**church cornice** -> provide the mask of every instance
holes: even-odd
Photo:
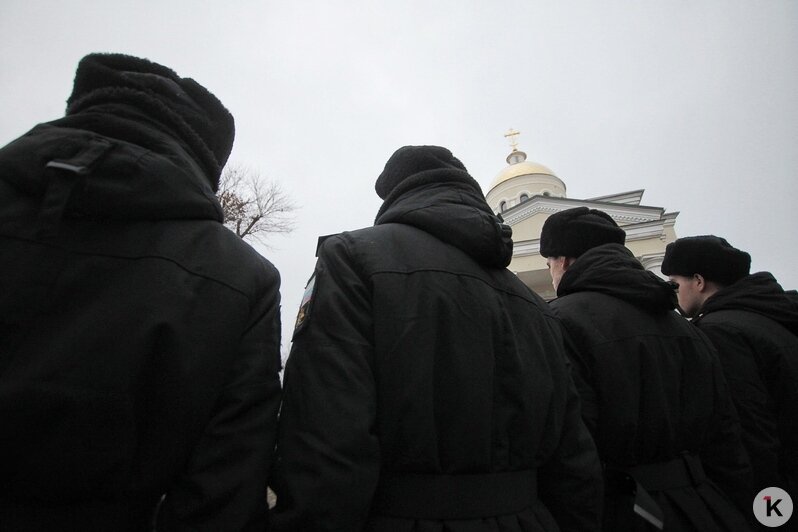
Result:
[[[657,207],[613,203],[604,201],[582,200],[535,195],[528,200],[501,213],[506,223],[512,226],[539,213],[554,214],[570,208],[579,207],[597,208],[607,213],[620,225],[626,225],[663,219],[664,209]]]
[[[665,235],[665,224],[663,219],[655,221],[624,226],[623,228],[626,233],[626,242],[641,240],[645,240],[653,238],[663,238]]]
[[[586,201],[619,204],[640,205],[645,190],[643,189],[636,190],[620,193],[610,195],[591,198],[586,199]]]

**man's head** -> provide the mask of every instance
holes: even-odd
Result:
[[[577,258],[590,249],[605,244],[615,243],[623,245],[625,241],[625,233],[609,215],[602,211],[585,207],[578,207],[556,213],[550,216],[543,225],[540,240],[540,254],[546,258],[553,285],[556,290],[563,275],[568,268]]]
[[[698,314],[705,301],[721,288],[732,284],[749,274],[751,258],[749,254],[733,247],[725,239],[712,235],[680,238],[667,245],[661,269],[662,273],[678,284],[677,294],[680,308],[685,315],[693,317]]]
[[[378,178],[375,184],[375,189],[379,197],[385,201],[394,191],[405,189],[409,185],[408,180],[425,172],[438,171],[462,171],[464,177],[469,177],[466,169],[462,162],[453,155],[448,149],[438,146],[404,146],[394,152],[387,162],[383,171]],[[481,194],[481,187],[474,181],[473,186]],[[450,174],[441,173],[442,177]]]
[[[90,54],[83,58],[77,67],[72,94],[67,101],[66,115],[72,115],[93,106],[110,103],[118,103],[130,105],[150,114],[153,120],[167,124],[193,152],[202,166],[214,191],[218,188],[218,179],[232,149],[234,137],[234,121],[232,116],[216,97],[191,78],[182,78],[169,68],[148,60],[121,54]]]

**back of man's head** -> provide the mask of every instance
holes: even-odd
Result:
[[[540,254],[544,257],[566,257],[577,258],[590,249],[605,244],[615,243],[623,245],[625,241],[625,233],[609,215],[602,211],[585,207],[578,207],[559,212],[552,215],[547,219],[542,228],[540,240]]]
[[[218,178],[232,150],[234,135],[234,118],[215,96],[191,78],[182,78],[168,67],[141,58],[120,54],[91,54],[84,57],[77,67],[72,94],[67,101],[66,115],[73,115],[96,105],[112,103],[132,105],[149,114],[153,120],[168,124],[190,148],[198,158],[214,191],[218,188]]]
[[[751,258],[749,254],[732,246],[723,238],[712,235],[704,235],[681,238],[667,245],[661,269],[663,275],[674,275],[691,276],[698,273],[707,280],[722,286],[728,286],[749,274]]]
[[[385,200],[394,193],[412,186],[413,182],[420,181],[418,176],[423,173],[431,178],[422,181],[427,182],[433,180],[436,172],[442,182],[449,179],[453,172],[461,171],[463,179],[472,184],[474,189],[481,194],[481,189],[477,183],[470,178],[463,163],[458,159],[446,148],[438,146],[405,146],[395,151],[387,162],[383,171],[378,178],[375,184],[375,189],[379,197]]]

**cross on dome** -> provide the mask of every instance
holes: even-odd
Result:
[[[510,128],[504,135],[509,141],[513,151],[517,151],[518,143],[517,138],[520,134],[520,132]]]

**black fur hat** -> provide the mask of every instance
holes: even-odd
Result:
[[[67,101],[67,116],[93,105],[111,102],[122,102],[137,106],[151,113],[154,119],[168,123],[195,154],[204,168],[213,190],[217,190],[219,177],[232,149],[234,137],[234,118],[216,97],[191,78],[182,78],[169,68],[145,59],[121,54],[91,54],[84,57],[77,67],[72,94]]]
[[[749,254],[733,247],[723,238],[712,235],[705,235],[681,238],[667,245],[661,269],[663,275],[680,275],[689,276],[698,273],[708,280],[725,285],[730,285],[749,274],[751,258]]]
[[[610,243],[624,244],[626,234],[609,215],[602,211],[585,207],[578,207],[556,213],[550,216],[543,225],[540,240],[540,254],[544,257],[578,257],[591,248]]]
[[[395,151],[387,162],[383,171],[378,178],[375,184],[375,189],[379,197],[384,200],[398,187],[402,189],[406,186],[399,186],[407,179],[412,176],[416,176],[424,172],[436,170],[451,170],[462,171],[464,176],[469,177],[477,191],[482,193],[478,183],[468,176],[465,166],[446,148],[437,146],[405,146]]]

